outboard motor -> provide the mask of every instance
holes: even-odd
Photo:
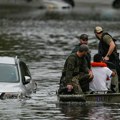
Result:
[[[120,7],[120,0],[114,0],[112,4],[113,8],[119,9]]]
[[[75,7],[75,3],[74,0],[62,0],[69,4],[73,7]]]

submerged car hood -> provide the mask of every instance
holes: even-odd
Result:
[[[15,93],[20,92],[22,91],[22,89],[20,83],[0,83],[0,92],[17,92]]]

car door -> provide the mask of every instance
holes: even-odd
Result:
[[[24,85],[27,91],[25,92],[30,93],[33,91],[34,87],[34,86],[30,72],[26,64],[22,61],[20,63],[21,76],[23,85]]]

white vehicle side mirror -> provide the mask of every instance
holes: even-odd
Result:
[[[31,78],[32,77],[26,76],[25,77],[25,82],[28,83],[30,82]]]

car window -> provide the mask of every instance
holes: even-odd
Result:
[[[0,82],[10,82],[11,83],[20,81],[18,80],[18,76],[17,67],[15,65],[7,64],[0,64]]]

